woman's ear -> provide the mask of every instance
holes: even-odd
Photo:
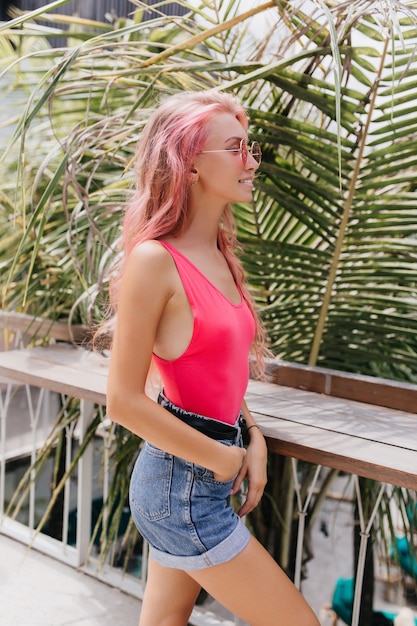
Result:
[[[194,167],[192,167],[191,170],[190,183],[191,187],[193,187],[197,184],[199,177],[199,175],[197,169]]]

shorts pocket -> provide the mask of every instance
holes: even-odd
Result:
[[[160,449],[153,446],[149,443],[145,442],[136,463],[132,474],[130,490],[130,502],[132,510],[132,515],[135,520],[135,510],[149,521],[156,521],[170,516],[170,496],[173,468],[173,456]]]
[[[194,464],[194,476],[195,480],[204,482],[208,484],[217,485],[226,485],[231,487],[234,481],[234,478],[226,482],[215,480],[213,471],[196,464]],[[227,440],[222,440],[218,442],[228,446],[236,445],[233,441]]]

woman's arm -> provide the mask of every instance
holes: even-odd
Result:
[[[265,486],[267,482],[267,449],[265,440],[253,417],[250,413],[245,401],[242,403],[242,412],[246,422],[247,428],[250,428],[249,433],[250,440],[247,448],[247,452],[240,470],[234,482],[232,494],[237,493],[244,479],[247,478],[248,484],[248,489],[245,501],[238,513],[240,516],[244,516],[255,508],[258,504],[263,494]]]
[[[211,469],[219,480],[228,480],[239,472],[245,452],[236,446],[227,447],[197,431],[173,416],[145,394],[145,388],[158,329],[170,301],[175,296],[176,270],[169,253],[156,242],[147,242],[136,247],[127,261],[120,289],[117,321],[111,354],[107,392],[107,413],[110,418],[154,445],[172,454]]]

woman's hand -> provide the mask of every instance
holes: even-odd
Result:
[[[248,484],[248,489],[245,501],[237,514],[242,517],[254,509],[258,504],[263,494],[265,486],[267,482],[267,449],[264,437],[258,428],[251,428],[251,439],[246,451],[241,468],[234,482],[231,494],[236,494],[239,490],[244,479],[247,478]]]

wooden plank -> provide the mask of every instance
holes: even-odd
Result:
[[[413,413],[402,412],[387,408],[313,393],[274,385],[265,385],[261,390],[262,394],[254,392],[248,394],[251,404],[251,410],[271,417],[283,419],[308,426],[317,426],[331,432],[337,437],[340,433],[373,441],[401,446],[407,441],[406,447],[417,451],[417,415]]]
[[[14,312],[0,311],[0,330],[18,331],[26,335],[28,340],[34,339],[51,338],[60,341],[64,341],[72,343],[80,343],[88,341],[91,334],[86,326],[80,325],[73,325],[66,322],[57,322],[49,319],[22,314]]]
[[[296,364],[292,364],[285,362],[279,361],[270,365],[271,377],[274,384],[306,390],[318,393],[326,393],[329,388],[330,378],[326,372],[319,371],[317,368],[313,368]]]
[[[272,378],[272,382],[276,384],[343,398],[359,401],[404,411],[417,413],[417,386],[409,383],[343,372],[335,370],[292,363],[276,360],[271,360],[268,365]]]
[[[273,452],[295,457],[305,461],[324,465],[377,480],[417,490],[417,418],[415,413],[407,413],[351,401],[335,399],[315,393],[272,384],[250,381],[246,398],[248,404],[266,437],[269,449]]]
[[[297,458],[304,461],[329,467],[375,480],[414,490],[417,490],[417,474],[415,470],[417,462],[417,454],[413,451],[403,451],[384,449],[384,445],[380,443],[375,444],[367,442],[361,445],[359,440],[344,441],[344,435],[340,436],[337,442],[332,438],[328,448],[324,445],[322,437],[318,437],[317,429],[311,429],[310,434],[304,425],[300,431],[292,424],[288,424],[288,430],[280,423],[278,432],[260,419],[259,421],[265,434],[269,450],[275,453]]]
[[[352,377],[347,378],[334,374],[331,380],[331,395],[357,400],[375,405],[390,407],[399,410],[417,413],[417,386],[410,384],[397,381],[388,381],[380,379],[372,380],[370,376],[369,379]]]
[[[108,365],[108,359],[96,353],[90,352],[84,349],[72,347],[67,344],[56,344],[50,346],[0,352],[0,376],[16,382],[23,383],[45,388],[50,390],[105,405],[106,400],[106,392]]]

